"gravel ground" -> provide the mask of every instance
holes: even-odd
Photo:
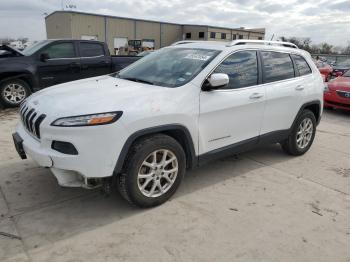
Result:
[[[338,111],[326,111],[319,127],[313,147],[305,156],[295,158],[283,154],[278,145],[267,146],[241,155],[214,162],[188,173],[180,189],[170,201],[157,208],[142,210],[130,206],[116,193],[107,198],[98,191],[89,191],[81,189],[60,188],[49,170],[37,167],[32,160],[20,160],[14,149],[11,136],[18,118],[14,110],[0,111],[0,231],[20,237],[20,239],[0,235],[0,261],[191,261],[350,261],[350,113]]]

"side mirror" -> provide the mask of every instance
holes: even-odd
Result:
[[[202,90],[205,91],[209,91],[227,85],[229,82],[229,77],[227,74],[221,73],[214,73],[206,80],[202,87]]]
[[[40,61],[45,62],[50,58],[48,54],[47,53],[43,53],[41,54],[40,55]]]

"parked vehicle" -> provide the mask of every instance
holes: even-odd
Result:
[[[24,102],[20,109],[21,120],[13,136],[16,148],[22,158],[31,157],[41,166],[50,168],[61,186],[92,188],[101,185],[110,185],[111,178],[116,179],[119,190],[126,200],[141,207],[148,207],[161,204],[171,197],[179,186],[187,169],[193,168],[215,159],[244,151],[265,143],[280,143],[286,153],[297,156],[306,153],[313,143],[317,125],[321,118],[323,106],[323,80],[310,55],[291,43],[253,40],[235,40],[231,44],[216,42],[180,42],[148,55],[130,66],[115,74],[67,83],[35,93]]]
[[[331,80],[325,88],[324,97],[324,107],[327,108],[337,108],[341,109],[350,110],[350,69],[343,74],[343,75]]]
[[[315,63],[321,74],[325,76],[325,81],[327,82],[331,79],[333,70],[332,66],[331,66],[325,62],[320,61],[316,61]]]
[[[342,75],[347,71],[350,69],[350,59],[345,59],[347,60],[339,61],[333,65],[333,71],[332,75],[335,77],[338,77]]]
[[[28,96],[32,93],[46,87],[62,83],[85,78],[107,74],[118,71],[139,59],[141,57],[129,56],[111,56],[106,44],[98,41],[78,40],[44,40],[33,45],[21,52],[8,46],[1,46],[2,53],[0,53],[0,102],[7,106],[17,106]]]

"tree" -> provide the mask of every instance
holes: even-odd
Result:
[[[296,45],[301,49],[303,49],[309,52],[311,51],[311,42],[312,42],[310,38],[302,38],[292,37],[288,38],[283,36],[279,38],[281,41],[290,42]]]
[[[342,53],[345,54],[350,54],[350,42],[348,42],[348,45],[343,49]]]
[[[321,43],[320,46],[320,54],[331,54],[332,52],[332,50],[333,46],[327,43]]]

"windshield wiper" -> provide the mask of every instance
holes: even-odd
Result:
[[[136,82],[143,83],[147,84],[154,85],[154,83],[149,81],[137,78],[129,77],[121,78],[121,77],[119,78],[123,79]]]

